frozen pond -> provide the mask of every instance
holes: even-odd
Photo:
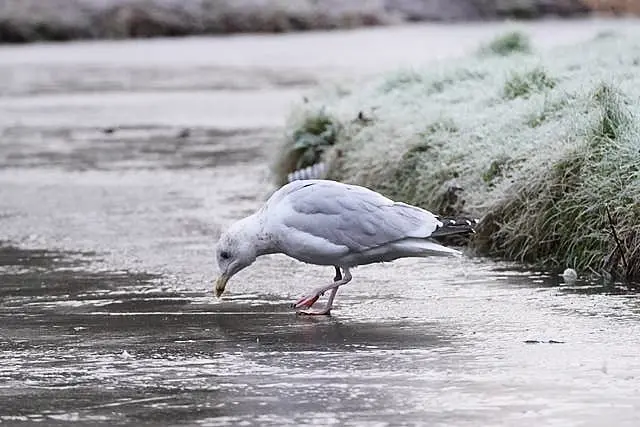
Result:
[[[265,257],[230,281],[223,301],[212,295],[215,267],[212,253],[220,228],[255,209],[270,192],[266,162],[281,138],[283,122],[291,102],[325,79],[340,76],[354,78],[403,65],[420,65],[434,59],[465,54],[506,27],[494,23],[463,26],[425,25],[326,33],[12,46],[0,48],[0,356],[0,425],[365,425],[636,426],[640,411],[640,304],[635,294],[593,285],[560,286],[561,279],[478,258],[405,260],[355,269],[353,281],[341,289],[331,318],[296,317],[288,305],[310,288],[331,278],[334,271],[302,264],[282,256]],[[540,48],[590,38],[600,31],[638,24],[624,21],[537,22],[524,26]]]

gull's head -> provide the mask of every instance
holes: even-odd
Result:
[[[255,242],[256,238],[251,216],[235,223],[225,232],[221,236],[216,247],[216,259],[220,274],[216,281],[215,290],[216,296],[220,297],[224,291],[227,283],[231,277],[250,265],[256,260],[257,254]]]

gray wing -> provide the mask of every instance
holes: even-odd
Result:
[[[335,247],[342,247],[347,252],[360,252],[407,238],[428,238],[441,223],[433,214],[422,209],[402,203],[395,202],[375,192],[363,187],[322,180],[309,180],[297,184],[295,188],[289,188],[286,194],[279,200],[278,209],[281,213],[279,220],[286,227],[314,238],[323,240]]]

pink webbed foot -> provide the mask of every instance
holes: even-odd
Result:
[[[312,296],[305,296],[291,306],[296,309],[296,314],[311,315],[329,315],[338,288],[342,285],[347,283],[352,279],[347,268],[344,268],[345,274],[344,279],[339,268],[335,266],[336,276],[333,283],[324,287],[316,289],[309,294]],[[311,310],[312,305],[328,290],[330,290],[330,294],[326,305],[321,309]],[[298,310],[302,308],[306,308],[303,310]]]
[[[299,308],[305,307],[308,309],[312,307],[315,302],[319,299],[320,295],[321,294],[316,294],[312,296],[308,296],[303,297],[296,302],[292,304],[292,308],[298,309]]]

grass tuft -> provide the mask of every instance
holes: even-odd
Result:
[[[591,127],[584,130],[584,144],[541,168],[532,176],[522,178],[513,184],[503,198],[489,208],[478,230],[478,240],[474,243],[476,248],[487,254],[523,262],[560,268],[567,266],[604,275],[610,274],[619,279],[640,279],[640,252],[637,247],[640,237],[639,205],[640,199],[640,156],[636,130],[630,128],[630,113],[622,94],[607,84],[599,84],[593,92],[591,107],[596,110]],[[610,224],[605,210],[612,205],[617,224]],[[609,230],[612,225],[624,243],[620,249]],[[627,257],[631,254],[632,263],[624,265],[622,253]]]
[[[514,73],[505,83],[503,92],[503,96],[508,100],[510,100],[521,97],[526,97],[535,92],[540,92],[545,90],[554,88],[556,85],[556,80],[548,75],[547,72],[539,68],[525,73]]]
[[[421,83],[423,79],[422,75],[415,71],[411,69],[403,69],[386,78],[380,88],[383,93],[388,93],[392,91],[404,88],[410,85]]]
[[[427,126],[425,130],[422,134],[426,139],[431,135],[437,134],[441,132],[453,133],[458,132],[459,128],[458,127],[453,120],[449,119],[443,119],[436,121]]]
[[[529,36],[519,31],[511,31],[509,32],[497,37],[488,44],[480,48],[480,55],[489,55],[508,56],[517,53],[531,53],[532,51],[531,42]]]
[[[602,39],[615,38],[621,35],[617,32],[613,30],[608,29],[606,30],[602,30],[597,33],[594,38],[595,40]]]
[[[340,126],[334,118],[327,114],[323,109],[315,112],[309,112],[304,116],[282,146],[281,152],[273,166],[272,170],[277,179],[279,185],[287,184],[287,175],[292,172],[315,164],[319,162],[327,148],[334,145],[340,131]]]
[[[603,140],[616,140],[620,138],[621,134],[630,122],[629,112],[626,107],[627,102],[619,92],[606,84],[600,84],[593,93],[593,98],[600,111],[600,116],[594,127],[592,137],[596,143]]]
[[[505,167],[509,160],[507,157],[502,157],[493,161],[492,161],[485,173],[482,176],[484,182],[490,185],[492,182],[502,174]]]

